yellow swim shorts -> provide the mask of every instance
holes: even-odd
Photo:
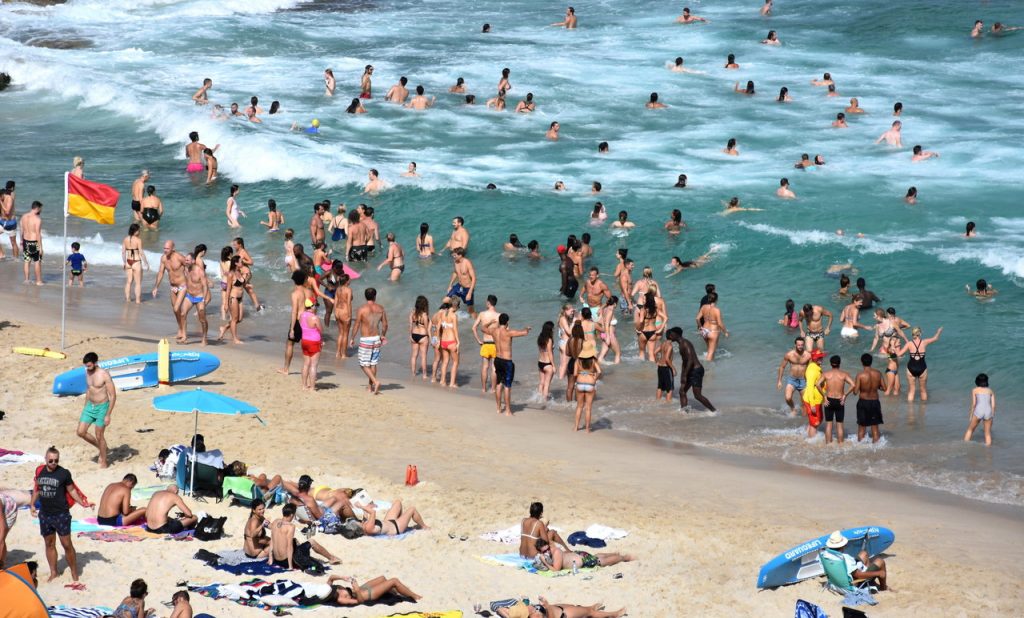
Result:
[[[480,349],[480,357],[488,359],[492,359],[496,357],[496,348],[493,342],[482,343]]]

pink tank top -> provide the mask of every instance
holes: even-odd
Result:
[[[318,342],[321,341],[321,334],[319,330],[313,327],[307,326],[307,318],[311,317],[315,317],[315,314],[311,311],[307,310],[302,313],[299,321],[302,333],[302,340]]]

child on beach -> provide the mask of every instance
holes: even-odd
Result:
[[[976,387],[972,391],[972,399],[969,416],[969,426],[964,436],[964,441],[971,441],[973,434],[979,423],[983,423],[986,446],[991,446],[992,440],[991,431],[996,409],[996,398],[994,392],[989,387],[988,374],[982,373],[975,378]]]
[[[80,243],[74,241],[71,246],[72,252],[66,260],[70,267],[70,275],[68,283],[69,288],[72,286],[77,278],[80,287],[84,287],[84,273],[87,269],[88,265],[85,256],[80,253]]]
[[[316,305],[312,300],[306,299],[305,308],[299,319],[302,334],[301,347],[304,358],[302,373],[302,383],[305,390],[315,390],[319,359],[322,347],[322,328],[320,320],[315,311]]]

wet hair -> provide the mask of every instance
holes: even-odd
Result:
[[[989,379],[986,373],[981,373],[976,376],[975,382],[976,386],[981,387],[989,387]]]
[[[789,181],[788,178],[783,177],[780,181],[780,186],[784,187],[789,185]]]
[[[598,152],[601,153],[608,152],[609,150],[609,144],[607,141],[603,141],[598,144]]]
[[[859,277],[856,281],[856,285],[858,288],[863,290],[866,286],[866,282],[864,278],[863,277]]]
[[[777,37],[776,32],[775,30],[769,30],[769,31],[766,37],[767,40],[773,40]]]
[[[589,244],[591,240],[591,236],[589,233],[585,232],[580,237],[582,245],[583,244]],[[596,270],[595,266],[592,270]]]
[[[252,96],[250,100],[251,105],[254,107],[258,104],[258,97],[254,96]]]
[[[682,335],[682,328],[678,327],[672,327],[667,331],[666,335],[668,339],[674,341],[679,339]]]
[[[671,213],[671,218],[672,222],[679,224],[682,220],[682,212],[678,209],[673,209]]]
[[[841,357],[838,355],[834,355],[830,357],[830,364],[832,368],[839,368],[841,364]]]
[[[739,198],[736,196],[734,196],[729,200],[728,205],[731,207],[738,207],[739,203]]]
[[[826,80],[830,80],[832,79],[830,74],[829,72],[825,72],[823,75],[823,79]]]
[[[709,283],[705,285],[705,290],[706,294],[710,295],[710,293],[714,292],[716,288],[715,284]]]
[[[676,57],[674,62],[676,66],[679,66],[683,65],[684,61],[682,57]]]
[[[493,183],[488,183],[486,187],[484,187],[488,190],[496,190],[497,188],[497,186]]]
[[[987,289],[988,285],[987,281],[983,278],[977,280],[976,287],[978,291],[984,291]]]
[[[354,209],[349,211],[347,215],[348,220],[352,224],[358,224],[361,217],[358,209]]]
[[[199,255],[204,254],[207,250],[207,246],[202,243],[196,245],[192,253],[192,258],[198,258]]]
[[[845,120],[845,113],[841,112],[838,112],[836,116],[837,120]]]
[[[788,88],[783,86],[780,90],[779,95],[777,100],[781,102],[784,101],[785,98],[788,93]]]
[[[532,93],[527,93],[526,98],[525,100],[528,102],[532,102],[533,100],[533,93],[531,92]]]
[[[43,206],[43,204],[37,200],[36,200],[31,203],[31,209],[40,210]]]
[[[594,203],[594,208],[592,214],[592,218],[596,218],[600,213],[603,208],[603,204],[600,200]]]
[[[707,294],[708,303],[711,304],[716,303],[718,299],[718,295],[716,292],[712,291]]]
[[[618,216],[619,220],[624,220],[628,218],[628,213],[626,210],[623,210],[619,211]]]
[[[593,316],[591,309],[588,307],[583,307],[580,312],[580,315],[583,320],[592,320]]]
[[[280,102],[276,100],[271,103],[269,110],[269,114],[272,115],[277,114],[280,108]]]
[[[490,24],[488,23],[484,23],[482,27],[482,33],[489,33],[491,28]]]
[[[976,226],[975,222],[973,221],[968,221],[966,225],[966,233],[969,233],[975,230]]]
[[[456,221],[461,225],[459,226],[464,225],[464,218],[461,216],[456,216],[452,219]]]
[[[399,81],[402,86],[405,86],[408,82],[408,78],[404,76],[402,76]]]
[[[510,74],[510,69],[506,67],[507,68],[503,68],[501,73],[503,78],[508,78]]]
[[[220,253],[220,261],[229,261],[233,254],[233,248],[230,246],[224,246]]]
[[[730,53],[727,57],[727,65],[730,64],[735,64],[735,55]]]
[[[785,317],[790,318],[795,311],[795,301],[792,299],[787,299],[785,302]]]
[[[922,151],[922,146],[918,145],[915,145],[912,150],[913,150],[913,154],[916,155],[920,154]]]
[[[627,257],[628,253],[628,248],[624,247],[622,247],[617,249],[617,256],[622,258],[624,261]]]
[[[244,239],[241,237],[236,237],[232,240],[241,248],[245,247]]]
[[[864,367],[871,367],[873,360],[872,355],[868,353],[861,354],[861,362]]]
[[[148,591],[148,586],[143,579],[140,578],[133,581],[130,586],[130,597],[134,599],[143,599],[146,595]]]
[[[458,77],[457,80],[456,85],[463,85],[465,81],[463,77]]]
[[[900,113],[902,112],[903,106],[902,102],[896,102],[894,105],[894,113]]]
[[[416,90],[417,95],[423,95],[425,91],[423,85],[417,85]]]
[[[527,247],[531,252],[537,250],[539,246],[539,244],[537,240],[530,240],[527,245]]]
[[[748,80],[747,85],[746,83],[745,93],[748,94],[755,94],[755,86],[753,81],[752,80]]]
[[[918,192],[916,187],[915,186],[911,186],[908,190],[906,196],[907,197],[916,197]]]
[[[730,138],[727,142],[727,149],[731,149],[735,148],[736,144],[737,143],[735,138]]]
[[[420,224],[420,231],[419,238],[423,243],[427,234],[429,230],[429,224],[425,222]]]
[[[650,102],[657,102],[658,100],[658,93],[653,91],[650,95]]]
[[[841,287],[848,287],[850,283],[850,280],[847,274],[843,273],[840,275],[839,282]]]
[[[557,121],[553,121],[549,126],[550,129],[554,129],[559,123]]]
[[[199,136],[198,132],[194,131],[193,131],[189,133],[189,137],[192,142],[196,142],[199,140]]]
[[[473,104],[475,101],[475,95],[471,94],[466,94],[465,99],[466,104]]]
[[[687,185],[687,174],[679,174],[677,182],[674,187],[681,188],[685,188]]]
[[[355,114],[360,106],[360,102],[359,98],[354,98],[350,104],[346,109],[346,112],[350,114]]]
[[[602,190],[602,184],[598,181],[593,181],[592,184],[592,189],[599,192]]]
[[[375,301],[377,293],[376,289],[372,287],[368,287],[364,292],[364,296],[367,301]]]
[[[832,93],[836,92],[836,89],[834,84],[829,84],[828,87],[828,92]]]
[[[139,224],[137,223],[133,223],[129,226],[128,233],[129,236],[133,236],[138,233],[140,229],[141,229]]]

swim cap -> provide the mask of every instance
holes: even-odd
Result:
[[[320,125],[320,121],[317,119],[313,119],[311,123],[311,126],[315,127],[319,127]]]
[[[556,250],[558,254],[563,254],[567,251],[565,245],[558,245]]]

